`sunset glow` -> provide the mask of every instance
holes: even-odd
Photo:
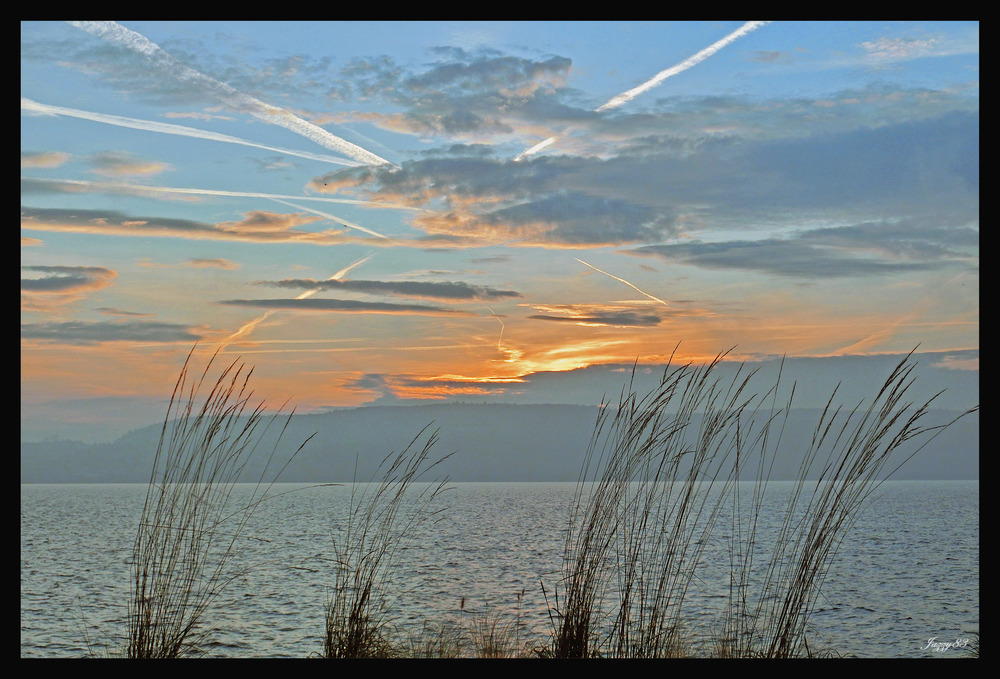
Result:
[[[21,434],[39,437],[77,421],[124,432],[125,406],[136,427],[157,420],[184,358],[196,342],[200,356],[244,357],[255,365],[256,390],[276,406],[288,399],[302,412],[383,402],[549,400],[596,404],[615,384],[597,379],[587,391],[576,380],[584,375],[676,360],[701,362],[732,348],[731,360],[897,355],[918,347],[934,366],[979,371],[979,25],[975,22],[418,23],[174,22],[22,22],[21,27]]]

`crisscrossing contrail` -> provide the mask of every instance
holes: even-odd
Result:
[[[284,127],[327,148],[344,154],[360,162],[371,165],[394,165],[389,161],[326,130],[295,115],[289,111],[266,103],[239,91],[227,84],[216,80],[182,63],[144,36],[113,21],[72,21],[71,24],[104,40],[123,46],[144,56],[174,73],[179,79],[199,84],[211,90],[219,100],[238,110],[247,112],[264,121]]]
[[[498,351],[502,351],[502,338],[505,327],[499,316],[491,307],[487,307],[490,311],[495,319],[499,323],[500,327],[500,332],[497,345]]]
[[[257,326],[277,310],[271,309],[245,324],[232,334],[220,343],[220,350],[236,339],[246,335],[253,331]],[[328,280],[338,280],[344,276],[353,269],[369,260],[372,255],[368,256],[356,261],[332,275]],[[294,298],[296,300],[308,298],[320,290],[322,288],[317,288],[305,291]]]

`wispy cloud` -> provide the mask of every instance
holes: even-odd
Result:
[[[150,343],[188,343],[199,340],[201,336],[185,326],[178,324],[140,320],[136,321],[93,322],[79,321],[21,324],[21,339],[76,345],[89,345],[109,342]]]
[[[882,37],[875,40],[862,42],[861,46],[869,56],[877,60],[900,60],[929,55],[938,44],[938,40],[934,38],[925,38],[921,39],[890,37]]]
[[[467,312],[440,307],[414,304],[403,304],[335,299],[298,298],[290,299],[243,299],[221,300],[219,304],[280,310],[321,311],[347,313],[392,314],[415,315],[469,315]]]

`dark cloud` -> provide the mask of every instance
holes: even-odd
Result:
[[[269,243],[304,242],[319,245],[339,244],[361,240],[368,242],[375,239],[359,239],[347,234],[345,230],[304,231],[295,227],[317,221],[319,217],[295,213],[287,214],[253,211],[246,214],[243,220],[231,222],[209,223],[192,220],[155,216],[133,216],[114,210],[101,210],[21,207],[21,226],[25,229],[95,233],[124,236],[167,237]]]
[[[69,321],[29,324],[21,324],[21,339],[30,339],[69,344],[87,345],[108,342],[190,342],[200,340],[200,336],[192,332],[190,328],[177,324],[147,321],[101,322]]]
[[[422,73],[405,78],[401,84],[404,89],[414,92],[451,90],[460,92],[509,90],[528,86],[535,87],[539,82],[565,79],[572,64],[571,60],[564,57],[552,56],[539,61],[502,54],[494,50],[486,50],[474,53],[458,48],[442,48],[435,51],[441,60]]]
[[[586,169],[601,162],[592,159],[544,158],[529,163],[476,157],[432,158],[404,163],[401,170],[389,173],[377,172],[371,175],[376,198],[422,204],[440,201],[453,208],[452,212],[436,212],[415,217],[413,224],[433,236],[569,245],[593,245],[660,242],[676,232],[675,214],[671,206],[658,197],[653,203],[615,198],[614,192],[589,178],[602,173]],[[582,175],[588,185],[585,190],[571,189]]]
[[[446,148],[435,148],[422,151],[420,155],[427,157],[461,157],[486,158],[495,158],[497,155],[496,148],[490,145],[471,143],[469,144],[454,144]]]
[[[118,274],[113,270],[101,267],[67,266],[24,266],[23,270],[44,273],[44,277],[36,278],[21,278],[21,290],[25,292],[38,293],[54,293],[58,294],[98,289],[107,286]]]
[[[649,327],[658,325],[662,320],[659,316],[652,314],[644,314],[626,311],[618,311],[616,312],[603,312],[582,316],[558,316],[543,314],[538,314],[527,316],[531,319],[582,324],[628,327]]]
[[[555,55],[532,59],[504,54],[491,50],[471,52],[456,48],[435,49],[435,60],[419,72],[406,70],[387,57],[352,60],[340,73],[342,80],[337,89],[337,98],[352,96],[365,99],[379,98],[405,111],[385,123],[415,133],[446,136],[488,132],[504,133],[513,131],[512,122],[522,120],[545,120],[552,123],[578,118],[585,110],[566,106],[554,97],[565,92],[565,82],[572,64],[570,59]]]
[[[66,224],[92,228],[96,230],[109,227],[125,227],[139,235],[144,231],[165,230],[179,234],[211,233],[217,229],[213,224],[184,219],[157,217],[133,217],[118,211],[63,208],[41,208],[21,207],[22,225],[30,228],[31,224],[37,224],[41,229],[46,224]]]
[[[27,177],[21,177],[20,182],[20,189],[21,195],[42,194],[53,194],[80,193],[84,191],[80,186],[68,182],[56,181]]]
[[[943,263],[950,259],[961,259],[977,252],[979,244],[979,230],[965,226],[948,226],[948,218],[930,215],[922,219],[910,219],[887,222],[873,222],[835,227],[818,228],[802,233],[800,239],[803,244],[815,247],[825,246],[860,252],[877,252],[883,259],[899,261],[935,261]]]
[[[562,170],[571,186],[591,194],[610,195],[652,206],[667,206],[695,217],[704,225],[720,224],[732,229],[732,224],[752,220],[790,220],[802,215],[865,215],[876,220],[933,213],[954,215],[957,219],[978,219],[978,114],[953,113],[943,116],[874,127],[863,126],[830,134],[793,135],[780,139],[748,139],[732,136],[708,139],[696,144],[655,137],[633,140],[633,147],[601,162],[586,162]]]
[[[580,169],[580,160],[552,159],[546,158],[530,163],[482,157],[459,156],[461,157],[429,158],[402,163],[401,169],[396,171],[369,173],[376,195],[385,193],[394,199],[415,196],[422,200],[439,199],[449,200],[473,198],[524,198],[557,190],[565,176]]]
[[[527,224],[547,224],[542,240],[554,243],[587,245],[592,244],[617,244],[658,242],[675,233],[673,215],[668,212],[625,201],[592,196],[580,193],[554,195],[493,211],[483,216],[485,223],[505,223],[516,227]]]
[[[499,379],[495,381],[437,377],[430,379],[406,376],[399,376],[394,378],[394,385],[399,389],[408,389],[422,391],[425,398],[428,390],[435,389],[440,391],[443,395],[469,393],[483,395],[492,393],[501,394],[509,390],[512,384],[521,383],[521,378]]]
[[[348,384],[349,387],[361,389],[374,390],[382,390],[388,388],[389,383],[384,375],[375,373],[369,373],[352,380]]]
[[[153,314],[130,311],[117,308],[107,307],[98,307],[96,310],[105,315],[121,317],[136,317],[140,318],[149,317]]]
[[[607,157],[534,156],[519,162],[481,156],[434,157],[408,162],[397,172],[375,171],[354,178],[376,198],[427,206],[442,203],[453,212],[415,217],[413,224],[431,235],[459,238],[492,237],[504,241],[531,241],[558,244],[661,243],[692,222],[703,229],[737,229],[757,223],[794,225],[799,220],[897,220],[936,219],[945,245],[949,229],[964,229],[978,220],[979,152],[978,114],[955,112],[945,115],[876,126],[860,126],[822,135],[795,135],[781,139],[748,139],[735,136],[703,137],[698,140],[661,136],[634,139]]]
[[[828,207],[860,205],[898,210],[961,200],[968,202],[978,190],[979,142],[978,114],[953,113],[942,117],[799,139],[752,144],[741,150],[737,164],[744,179],[735,185],[736,194],[785,207]]]
[[[301,289],[339,290],[366,293],[387,294],[435,299],[444,299],[462,301],[518,298],[523,295],[515,291],[494,289],[484,286],[476,286],[461,282],[425,282],[409,281],[397,282],[362,280],[328,280],[318,281],[311,279],[287,279],[278,281],[259,281],[255,284],[286,288]]]
[[[734,241],[711,243],[691,243],[645,246],[629,251],[634,254],[657,256],[670,263],[691,265],[711,269],[730,269],[749,270],[802,278],[818,278],[883,274],[893,272],[930,270],[938,266],[932,263],[923,261],[904,262],[870,258],[842,250],[811,244],[802,240],[763,239],[754,241]]]
[[[380,302],[365,302],[350,300],[307,298],[303,299],[246,299],[224,300],[218,303],[229,305],[259,308],[357,313],[420,315],[460,315],[465,313],[441,307],[411,304],[399,304]]]

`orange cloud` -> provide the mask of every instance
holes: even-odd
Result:
[[[391,240],[357,237],[350,234],[347,229],[317,231],[313,232],[295,229],[300,225],[314,222],[321,218],[296,213],[285,215],[257,211],[249,213],[246,219],[236,222],[223,222],[216,224],[171,218],[133,218],[114,211],[67,210],[22,208],[21,228],[28,230],[150,237],[164,237],[203,240],[236,241],[266,243],[298,242],[319,245],[333,245],[355,243],[384,246],[394,244]]]
[[[109,286],[117,276],[116,271],[102,267],[74,266],[26,266],[21,269],[31,274],[27,277],[21,279],[21,310],[46,313],[76,301],[90,293]]]

